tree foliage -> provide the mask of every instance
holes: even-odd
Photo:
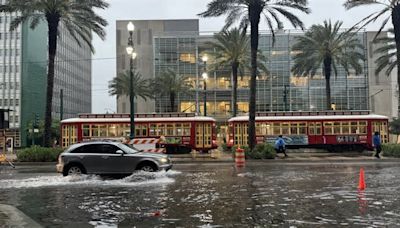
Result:
[[[86,1],[82,0],[9,0],[0,6],[0,12],[11,13],[18,13],[16,17],[11,21],[10,28],[11,31],[16,29],[24,22],[29,23],[31,29],[35,29],[39,23],[46,22],[48,27],[48,62],[47,77],[46,100],[45,120],[44,141],[44,145],[49,147],[52,144],[51,139],[52,106],[55,68],[55,59],[57,47],[57,39],[62,34],[59,30],[61,24],[69,33],[79,45],[82,45],[82,41],[94,51],[93,47],[91,43],[92,37],[92,31],[104,40],[106,34],[104,28],[107,24],[106,20],[99,16],[95,11],[97,9],[104,9],[108,7],[108,3],[103,0],[90,0]]]
[[[108,86],[110,95],[123,96],[123,95],[128,96],[130,95],[130,71],[126,70],[110,81]],[[151,81],[142,77],[141,74],[133,69],[132,71],[133,79],[133,84],[132,84],[135,98],[141,97],[142,99],[146,100],[149,98],[154,98],[153,93],[151,89]]]
[[[237,108],[237,87],[238,75],[242,76],[251,70],[251,65],[250,40],[245,31],[238,28],[234,28],[229,30],[224,30],[214,35],[215,41],[210,41],[205,43],[210,47],[211,51],[204,53],[211,56],[211,63],[210,67],[211,71],[229,68],[232,74],[232,81],[233,101],[232,116],[236,116],[238,111]],[[257,75],[261,75],[263,72],[267,74],[269,73],[266,65],[267,58],[260,52],[258,52],[258,61],[257,65],[258,69]]]
[[[286,18],[295,28],[300,27],[302,30],[304,27],[303,22],[290,10],[296,10],[302,12],[309,13],[310,11],[307,6],[309,2],[306,0],[212,0],[207,6],[207,10],[199,14],[201,17],[215,17],[223,15],[227,15],[225,22],[224,29],[231,27],[234,23],[239,23],[239,27],[245,30],[250,27],[251,68],[250,92],[249,105],[249,120],[248,137],[249,147],[253,150],[256,144],[255,129],[256,95],[257,60],[259,33],[259,25],[261,17],[265,19],[267,26],[272,33],[273,38],[275,41],[275,25],[279,29],[283,28],[281,17]]]
[[[386,75],[389,76],[394,69],[397,65],[397,57],[396,46],[394,37],[394,33],[393,29],[389,29],[387,36],[381,36],[376,38],[374,42],[375,43],[379,45],[380,45],[374,52],[380,56],[376,59],[376,61],[377,67],[375,71],[376,74],[378,74],[384,70]]]
[[[189,82],[187,77],[183,75],[177,74],[174,70],[170,69],[166,69],[156,76],[152,83],[153,93],[159,96],[168,96],[170,103],[170,112],[175,112],[177,111],[175,107],[175,101],[176,97],[180,94],[184,94],[188,93],[192,86]]]
[[[330,79],[332,71],[336,77],[339,66],[343,67],[347,74],[350,74],[352,69],[356,75],[362,73],[362,62],[365,58],[362,52],[363,46],[356,37],[356,33],[341,30],[342,22],[337,22],[333,24],[329,21],[324,21],[323,25],[314,25],[302,36],[298,37],[297,42],[293,45],[292,50],[297,54],[293,57],[294,65],[292,68],[292,72],[296,75],[302,77],[314,76],[321,71],[321,67],[326,81],[326,99],[327,110],[331,109]]]

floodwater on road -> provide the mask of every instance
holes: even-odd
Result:
[[[400,225],[400,168],[398,163],[379,162],[359,163],[288,163],[254,162],[248,163],[245,168],[238,170],[232,164],[220,163],[200,163],[176,165],[170,172],[148,173],[139,172],[122,179],[103,178],[96,176],[65,177],[51,172],[44,167],[18,167],[14,170],[10,168],[0,167],[0,203],[14,206],[44,227],[212,227],[272,227],[336,227],[340,226],[357,227],[394,227]],[[365,191],[357,191],[360,166],[364,167],[367,187]]]

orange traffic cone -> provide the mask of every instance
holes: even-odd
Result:
[[[359,184],[358,189],[361,190],[365,190],[366,187],[364,174],[364,170],[362,167],[360,170],[359,180]]]

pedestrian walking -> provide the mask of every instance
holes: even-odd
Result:
[[[381,143],[381,139],[379,133],[380,132],[375,132],[373,138],[373,144],[375,148],[376,151],[375,156],[376,158],[380,158],[380,153],[382,150]]]
[[[285,142],[282,136],[283,135],[278,135],[280,136],[276,139],[275,144],[275,149],[277,153],[283,153],[285,157],[289,157],[288,156],[286,153]]]

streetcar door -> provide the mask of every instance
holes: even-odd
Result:
[[[309,124],[308,131],[309,129],[308,139],[308,143],[309,145],[313,145],[324,144],[324,141],[322,135],[322,123],[320,122],[310,122]]]
[[[234,126],[234,145],[239,146],[247,146],[248,144],[248,137],[247,128],[247,124],[243,123],[235,123]]]
[[[210,123],[196,123],[196,140],[195,145],[196,143],[196,148],[211,148],[212,140],[212,124]]]
[[[385,121],[375,121],[373,122],[372,123],[372,136],[375,132],[379,132],[381,139],[382,143],[388,143],[388,129],[387,122]]]

